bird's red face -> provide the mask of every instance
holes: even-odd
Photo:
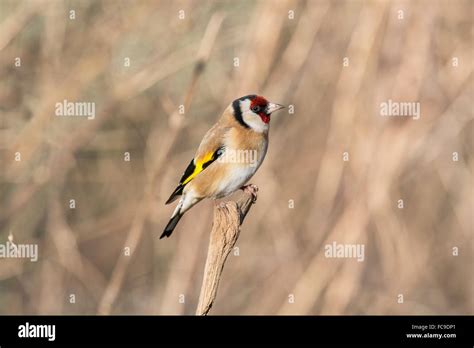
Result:
[[[251,111],[260,116],[261,120],[266,124],[270,123],[270,118],[271,114],[267,113],[266,110],[268,104],[269,104],[267,100],[263,97],[259,96],[255,96],[252,100],[251,98],[250,109]]]
[[[245,127],[253,129],[254,131],[261,132],[268,130],[270,119],[272,112],[282,109],[285,106],[270,102],[264,97],[256,95],[248,95],[235,100],[232,104],[235,118]]]

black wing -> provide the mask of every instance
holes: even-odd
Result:
[[[196,165],[195,159],[191,160],[182,177],[180,180],[179,184],[173,192],[168,199],[165,204],[169,204],[179,197],[178,196],[182,194],[184,188],[188,183],[194,179],[194,177],[205,169],[222,155],[223,151],[223,147],[222,146],[213,152],[205,156],[204,156],[202,161],[198,161]]]

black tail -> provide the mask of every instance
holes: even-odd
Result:
[[[168,237],[171,235],[176,226],[183,215],[184,214],[179,213],[170,219],[170,220],[164,230],[164,231],[160,237],[160,239],[164,238],[165,236]]]

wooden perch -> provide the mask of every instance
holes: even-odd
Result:
[[[207,257],[205,266],[203,280],[196,315],[207,315],[212,306],[217,294],[217,290],[226,259],[233,248],[239,236],[240,231],[240,227],[251,206],[256,200],[257,186],[253,185],[248,185],[244,191],[244,195],[236,202],[232,201],[224,202],[214,208],[213,226],[211,231]]]

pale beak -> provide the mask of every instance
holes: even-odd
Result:
[[[278,110],[285,108],[285,106],[278,104],[270,102],[267,105],[266,110],[266,114],[270,115],[272,113]]]

